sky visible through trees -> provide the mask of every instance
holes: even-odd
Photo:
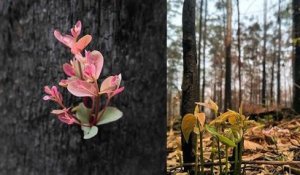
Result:
[[[267,0],[267,20],[266,24],[267,28],[266,55],[266,91],[267,105],[276,102],[277,86],[277,66],[278,48],[279,42],[278,38],[279,30],[279,19],[281,19],[281,56],[280,65],[281,75],[280,74],[281,85],[280,83],[282,105],[291,106],[292,90],[292,38],[292,16],[291,1],[287,0],[281,0],[280,6],[281,10],[280,16],[278,18],[279,0]],[[264,21],[264,0],[240,0],[241,52],[241,56],[242,92],[246,102],[260,104],[262,73],[263,45]],[[202,34],[207,36],[206,46],[205,65],[206,72],[205,99],[209,97],[212,98],[224,98],[225,70],[224,37],[225,32],[226,10],[225,1],[216,0],[208,1],[207,28],[207,32]],[[167,42],[168,48],[168,90],[175,89],[181,90],[182,78],[182,35],[181,31],[182,23],[182,8],[183,0],[168,0],[168,38]],[[232,44],[231,48],[232,62],[231,88],[233,93],[232,95],[233,102],[238,96],[238,73],[237,60],[238,56],[237,41],[237,30],[238,26],[237,17],[237,0],[232,0],[233,15],[232,16]],[[196,40],[198,40],[199,14],[200,1],[196,1]],[[202,82],[203,63],[201,62],[200,81]],[[203,59],[203,51],[200,58]],[[216,97],[220,95],[224,97]]]

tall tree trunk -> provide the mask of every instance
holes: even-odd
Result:
[[[266,38],[267,30],[267,0],[264,0],[264,27],[263,44],[263,60],[262,64],[263,68],[262,75],[262,105],[265,106],[266,104],[266,52],[267,52],[266,48],[267,36]]]
[[[198,62],[197,60],[198,68],[198,79],[197,77],[198,83],[198,90],[200,93],[201,81],[200,79],[201,75],[201,51],[202,35],[202,16],[203,4],[204,0],[199,0],[201,1],[199,11],[199,25],[198,32],[199,36],[198,43],[198,53],[197,57],[199,58],[197,58]],[[200,99],[200,101],[203,101],[203,99]],[[200,94],[199,95],[200,97]]]
[[[0,5],[0,110],[1,121],[0,126],[0,174],[7,175],[49,174],[54,175],[85,174],[114,175],[118,174],[131,175],[137,175],[165,174],[166,168],[165,160],[166,126],[166,70],[166,2],[161,0],[145,1],[139,0],[113,1],[77,0],[64,1],[46,0],[1,0]],[[83,140],[81,129],[77,126],[68,126],[58,121],[53,115],[49,114],[53,105],[43,101],[43,86],[57,84],[59,80],[65,78],[61,65],[72,58],[69,49],[63,47],[53,36],[53,29],[58,28],[66,33],[78,19],[82,20],[84,33],[92,34],[93,39],[88,49],[96,49],[101,51],[104,56],[105,61],[101,77],[105,79],[108,75],[121,73],[125,90],[114,101],[113,105],[121,109],[124,114],[123,118],[114,123],[100,126],[98,135],[90,140]],[[63,91],[64,101],[70,105],[76,99]]]
[[[183,116],[188,113],[193,113],[195,106],[195,102],[199,100],[199,91],[197,77],[197,72],[198,74],[197,67],[196,47],[195,34],[195,0],[185,0],[183,4],[182,24],[183,38],[182,44],[183,46],[183,75],[182,94],[181,115]],[[187,144],[182,137],[182,141],[183,159],[185,163],[193,162],[195,159],[192,150],[192,146],[193,146],[192,142],[194,135],[192,134],[189,140],[191,140]],[[189,167],[185,167],[186,171]]]
[[[281,86],[280,88],[281,84],[280,82],[281,80],[280,66],[281,54],[281,14],[280,16],[281,12],[281,0],[279,0],[278,15],[278,21],[279,29],[278,33],[279,31],[278,38],[278,47],[277,64],[277,105],[280,105],[281,97]]]
[[[293,106],[294,110],[298,113],[300,113],[300,38],[300,1],[298,0],[293,0],[293,32],[294,36],[293,37],[296,42],[294,45],[294,67],[293,72],[294,76],[293,101]]]
[[[274,52],[272,56],[272,61],[271,72],[271,76],[270,91],[270,99],[271,97],[270,101],[270,105],[273,105],[275,99],[274,96],[274,80],[275,74],[274,76],[275,70],[274,72],[276,59],[277,58],[276,55],[276,46],[275,46],[274,47]],[[275,43],[274,41],[274,46],[275,44]]]
[[[241,80],[242,82],[241,77],[241,41],[240,34],[241,30],[240,25],[240,13],[239,0],[237,0],[237,5],[238,21],[238,28],[237,32],[238,44],[238,71],[239,87],[239,105],[241,105],[242,99],[242,95]]]
[[[221,71],[220,75],[219,79],[220,77],[220,83],[219,90],[220,88],[219,96],[219,100],[218,104],[222,104],[224,94],[223,96],[223,82],[224,72],[222,64],[220,64],[220,71]],[[221,107],[224,107],[224,105],[221,105]]]
[[[206,50],[206,46],[207,30],[207,10],[208,2],[209,1],[205,0],[205,10],[204,23],[203,40],[203,59],[202,57],[203,63],[203,70],[202,87],[202,94],[201,92],[202,97],[201,98],[203,102],[205,99],[205,82],[206,80],[205,75],[206,77],[205,72],[205,64]],[[203,107],[202,108],[203,110]]]
[[[225,77],[225,91],[224,110],[228,109],[226,108],[231,108],[231,50],[232,32],[232,0],[227,0],[226,6],[227,12],[226,28],[225,45],[226,60],[225,61],[226,68]]]

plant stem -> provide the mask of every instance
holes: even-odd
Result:
[[[78,61],[78,65],[80,77],[81,80],[83,80],[83,76],[82,72],[81,63],[77,60]]]
[[[105,111],[110,101],[110,99],[109,97],[106,101],[105,105],[102,110],[100,116],[99,114],[99,118],[98,115],[96,119],[97,123],[98,123],[98,122],[101,118],[101,117]]]
[[[225,149],[225,162],[226,160],[225,165],[226,163],[225,167],[226,165],[225,174],[226,175],[228,174],[228,147],[226,144]]]
[[[234,170],[234,175],[238,175],[238,163],[239,159],[238,161],[239,153],[239,143],[234,150],[235,150],[235,152],[234,156],[235,154],[234,167],[235,165]]]
[[[204,160],[203,145],[203,133],[201,130],[200,135],[200,154],[201,168],[201,175],[204,175]]]
[[[241,168],[242,164],[242,158],[244,143],[244,139],[242,135],[242,138],[239,144],[237,145],[239,145],[238,160],[239,160],[237,168],[238,168],[237,171],[240,175],[241,174],[241,170],[242,166]]]
[[[196,138],[195,145],[195,168],[194,172],[195,170],[195,175],[198,175],[198,153],[197,155],[198,151],[198,134],[195,134]]]
[[[215,160],[214,159],[215,155],[212,151],[211,156],[211,162],[214,163]],[[210,168],[211,175],[212,174],[214,174],[214,165],[213,163]]]
[[[95,113],[95,119],[94,117],[95,125],[98,121],[96,120],[98,119],[99,107],[100,100],[100,96],[99,95],[95,97],[95,105],[94,103],[95,107],[95,111],[94,115]]]
[[[219,162],[220,174],[222,175],[222,167],[221,156],[220,143],[219,139],[217,137],[217,142],[218,154]]]

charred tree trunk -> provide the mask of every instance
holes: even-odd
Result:
[[[266,27],[267,23],[267,0],[264,0],[264,27],[263,44],[263,60],[262,64],[263,68],[262,75],[262,104],[263,106],[266,105],[266,51],[267,53],[266,48],[266,44],[267,36],[266,38],[267,30],[267,25]]]
[[[274,53],[272,55],[272,61],[271,72],[271,76],[270,91],[270,105],[273,105],[275,99],[274,96],[274,78],[275,76],[274,77],[275,70],[274,72],[276,59],[277,58],[276,55],[276,51],[275,47],[276,43],[274,41]]]
[[[198,68],[198,76],[197,80],[199,81],[198,84],[198,90],[200,93],[201,81],[200,79],[201,75],[201,51],[202,35],[202,16],[203,4],[204,0],[201,0],[199,11],[199,25],[198,32],[199,36],[198,43],[198,53],[197,58],[198,62],[197,60]],[[202,101],[205,99],[200,99],[200,101]],[[200,94],[199,95],[200,97]]]
[[[232,0],[227,0],[226,6],[227,12],[226,28],[225,45],[226,60],[225,61],[226,68],[225,77],[225,91],[224,110],[226,110],[229,108],[231,108],[231,49],[232,31]]]
[[[280,69],[281,65],[280,67],[281,53],[281,14],[280,16],[281,12],[281,0],[279,0],[278,13],[278,21],[279,29],[278,33],[279,31],[278,38],[278,47],[277,64],[277,105],[280,105],[281,99],[281,76]]]
[[[205,71],[205,65],[206,49],[206,45],[207,29],[207,10],[208,2],[209,1],[205,0],[205,7],[204,24],[204,28],[203,35],[204,33],[203,40],[203,59],[202,57],[203,63],[203,73],[202,77],[203,75],[202,82],[202,94],[201,92],[202,97],[201,98],[203,102],[205,99],[205,83],[206,79],[204,78],[206,78]],[[205,107],[202,107],[202,111],[204,108]]]
[[[1,119],[0,128],[0,174],[11,175],[44,174],[62,175],[73,174],[95,174],[116,175],[121,174],[128,175],[165,174],[165,146],[166,140],[164,136],[166,132],[166,63],[166,2],[158,0],[151,1],[133,0],[120,1],[98,0],[71,0],[67,1],[41,0],[1,0],[0,5],[0,112]],[[104,67],[101,77],[105,77],[111,74],[122,73],[123,83],[125,91],[116,98],[113,105],[118,106],[124,113],[123,118],[117,122],[99,127],[99,134],[91,140],[84,140],[79,126],[68,126],[59,122],[54,116],[49,115],[52,106],[42,100],[44,85],[57,84],[59,80],[66,77],[62,72],[62,64],[70,59],[69,49],[65,48],[56,41],[53,35],[54,27],[66,32],[79,19],[83,21],[84,33],[92,34],[93,38],[92,44],[86,49],[96,49],[101,51],[105,59]],[[64,90],[65,102],[70,104],[76,98],[69,96]]]
[[[238,71],[239,87],[239,105],[241,105],[242,99],[242,95],[241,80],[242,82],[241,77],[241,40],[240,35],[241,31],[240,26],[240,13],[239,0],[237,0],[237,5],[238,21],[237,37],[238,39],[238,47],[237,45],[238,49]]]
[[[293,102],[293,106],[294,110],[298,113],[300,113],[300,70],[300,1],[296,0],[293,0],[293,32],[294,36],[293,37],[296,42],[294,46],[294,67],[293,71],[294,75],[294,85]]]
[[[183,6],[182,24],[183,36],[183,44],[182,42],[183,48],[183,75],[182,94],[181,115],[183,116],[188,113],[193,113],[195,106],[195,102],[199,100],[199,91],[197,77],[198,77],[197,72],[198,74],[197,67],[196,47],[195,34],[195,0],[185,0]],[[195,159],[192,150],[193,146],[192,141],[194,136],[192,134],[187,144],[182,137],[182,143],[183,157],[184,163],[194,162]],[[189,167],[185,167],[186,170]]]

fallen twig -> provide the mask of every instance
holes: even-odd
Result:
[[[300,163],[300,161],[242,161],[242,164],[259,164],[276,165],[299,165]],[[168,170],[171,171],[172,171],[183,166],[195,166],[195,163],[186,163],[180,166],[177,166],[170,169]],[[218,160],[217,162],[206,162],[205,161],[204,166],[219,165],[219,164]],[[228,161],[232,164],[235,162],[233,161]],[[225,165],[225,162],[221,162],[222,165]],[[201,164],[197,165],[200,166],[200,165]]]

